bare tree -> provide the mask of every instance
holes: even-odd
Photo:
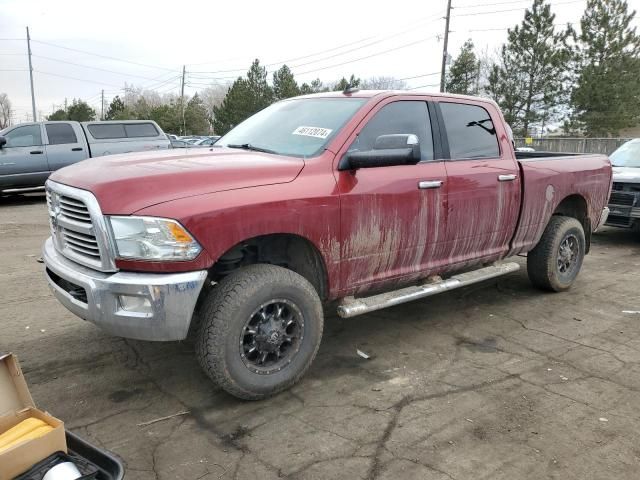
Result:
[[[6,93],[0,93],[0,130],[1,130],[9,126],[11,122],[12,110],[11,103]]]
[[[407,84],[404,80],[400,80],[390,76],[379,76],[377,77],[373,77],[366,79],[362,82],[362,89],[383,90],[402,90],[407,89]]]
[[[227,83],[218,83],[208,87],[199,92],[199,95],[205,107],[207,114],[212,122],[214,115],[214,107],[219,107],[222,103],[231,85]]]

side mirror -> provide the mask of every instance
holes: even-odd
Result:
[[[0,149],[3,148],[3,147],[7,142],[6,138],[4,136],[0,136]]]
[[[341,160],[339,166],[339,170],[351,170],[363,168],[371,168],[388,166],[409,165],[419,162],[421,158],[421,152],[418,137],[413,134],[394,134],[390,135],[382,135],[376,138],[373,150],[365,151],[358,151],[347,153]]]

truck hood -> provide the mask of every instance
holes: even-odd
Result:
[[[211,149],[186,149],[116,155],[86,160],[54,172],[50,178],[56,182],[90,191],[96,196],[103,212],[107,214],[130,214],[149,206],[177,199],[222,191],[289,182],[295,179],[305,165],[303,159],[227,148]]]
[[[640,183],[640,168],[628,167],[615,167],[615,165],[612,169],[613,173],[613,181],[621,183]]]

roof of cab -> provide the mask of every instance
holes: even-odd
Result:
[[[494,104],[493,100],[483,97],[472,96],[449,93],[432,92],[417,90],[364,90],[354,89],[349,92],[337,91],[323,92],[305,95],[293,98],[366,98],[381,97],[414,95],[426,95],[434,97],[452,98],[467,99],[477,101],[482,101]]]

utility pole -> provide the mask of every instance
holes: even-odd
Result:
[[[185,66],[183,65],[182,77],[181,86],[181,114],[182,120],[181,135],[184,135],[186,133],[185,116],[184,98],[185,76]]]
[[[26,29],[27,39],[28,55],[28,59],[30,78],[31,93],[32,107],[33,121],[35,122],[37,121],[36,112],[35,100],[33,79],[32,56],[30,44],[30,39],[29,28],[27,25]]]
[[[443,50],[442,62],[441,71],[440,92],[445,92],[446,70],[446,66],[448,55],[448,42],[449,30],[451,11],[451,0],[447,0],[447,9],[445,29],[444,35]]]
[[[104,89],[102,89],[101,92],[101,120],[104,120]]]

